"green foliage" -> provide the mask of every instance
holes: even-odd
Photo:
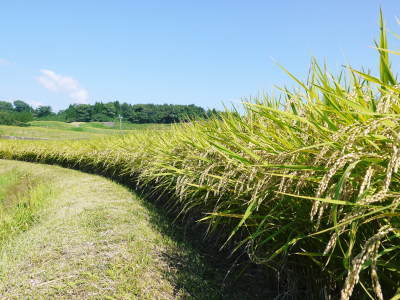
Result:
[[[5,125],[14,125],[15,123],[15,122],[14,118],[13,118],[11,113],[6,112],[2,111],[0,111],[0,124]]]
[[[29,126],[28,122],[33,120],[33,116],[32,113],[28,112],[14,112],[0,111],[0,124],[3,125],[10,125],[25,126]]]
[[[9,125],[26,126],[30,126],[26,123],[33,120],[33,109],[26,103],[20,100],[16,100],[13,107],[12,103],[5,101],[0,101],[0,125]]]
[[[119,116],[122,116],[124,122],[139,124],[154,123],[167,124],[183,122],[187,122],[192,120],[209,118],[210,116],[220,114],[215,109],[207,111],[200,107],[193,105],[173,105],[137,104],[133,105],[125,103],[120,104],[118,101],[105,103],[97,102],[93,105],[87,104],[74,104],[69,106],[66,110],[62,110],[57,113],[53,113],[51,106],[40,106],[34,109],[22,100],[17,100],[12,103],[0,100],[0,112],[4,112],[28,113],[33,114],[36,119],[40,120],[55,121],[78,122],[102,122],[119,121]],[[14,125],[16,122],[4,121],[0,124]]]
[[[76,105],[71,105],[64,111],[60,114],[64,115],[66,120],[70,122],[76,121],[79,122],[86,122],[95,121],[99,122],[114,121],[121,115],[125,121],[138,124],[151,123],[163,123],[168,124],[172,123],[185,122],[195,119],[203,119],[208,117],[211,115],[211,111],[207,113],[203,108],[193,105],[172,105],[138,104],[132,105],[125,103],[121,104],[117,101],[115,102],[103,103],[97,102],[93,105],[83,104]]]
[[[12,103],[5,101],[0,101],[0,111],[4,111],[9,112],[13,111],[14,107],[13,107]]]
[[[25,102],[21,100],[17,100],[13,102],[15,112],[32,112],[33,110],[31,106]]]
[[[49,106],[40,106],[36,109],[35,110],[35,116],[39,118],[43,118],[52,115],[52,108]]]

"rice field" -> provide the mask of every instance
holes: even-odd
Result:
[[[119,135],[128,134],[132,131],[141,130],[167,130],[171,126],[164,124],[129,124],[123,123],[120,131],[119,124],[111,122],[106,125],[100,122],[81,122],[69,123],[57,121],[31,121],[28,127],[9,126],[3,125],[0,126],[0,138],[32,139],[59,140],[74,140],[96,138],[100,138],[112,135]]]
[[[63,130],[80,131],[85,132],[109,134],[115,134],[120,133],[120,129],[121,130],[126,133],[130,130],[149,130],[168,129],[170,125],[168,124],[155,124],[151,123],[145,124],[135,124],[123,122],[121,124],[118,122],[76,122],[68,123],[57,121],[33,121],[28,124],[34,127],[38,127],[45,128]]]
[[[151,191],[158,200],[181,217],[189,216],[208,225],[208,234],[219,238],[221,247],[227,247],[235,253],[244,253],[251,261],[264,266],[278,277],[286,299],[305,292],[312,298],[331,297],[344,299],[400,299],[400,233],[399,228],[400,178],[399,174],[400,160],[400,89],[390,64],[385,29],[381,18],[381,35],[377,49],[380,56],[379,77],[348,67],[336,77],[313,59],[308,81],[301,81],[284,69],[299,84],[295,90],[282,89],[281,97],[264,96],[242,104],[245,113],[228,112],[218,119],[188,123],[167,131],[139,131],[117,137],[113,136],[68,142],[56,141],[5,141],[0,143],[0,157],[54,164],[89,171],[120,179]]]

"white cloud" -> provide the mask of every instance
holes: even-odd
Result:
[[[89,95],[87,90],[80,86],[79,82],[75,79],[71,77],[61,75],[54,72],[54,71],[43,69],[39,71],[42,73],[37,79],[39,83],[47,89],[51,91],[56,92],[67,93],[70,98],[76,103],[80,104],[84,104],[88,103],[88,99]]]
[[[27,100],[28,104],[29,104],[34,108],[36,108],[40,106],[44,106],[44,104],[42,102],[33,100],[29,100],[28,102]]]

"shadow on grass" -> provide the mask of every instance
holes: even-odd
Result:
[[[268,276],[265,267],[251,264],[249,258],[243,253],[232,256],[230,250],[226,249],[220,250],[221,241],[214,236],[206,236],[207,229],[205,225],[194,222],[197,218],[182,218],[176,219],[176,213],[170,210],[166,210],[164,206],[147,192],[138,188],[132,189],[131,185],[125,183],[133,192],[139,195],[143,205],[150,211],[150,222],[156,230],[172,239],[183,250],[179,252],[169,249],[159,254],[170,270],[164,275],[179,289],[183,289],[195,299],[272,299],[277,296],[276,281],[273,276]]]
[[[168,251],[160,254],[171,270],[176,270],[165,275],[177,288],[181,288],[191,295],[192,299],[289,299],[328,299],[330,292],[323,287],[324,280],[318,277],[312,268],[296,267],[297,268],[282,266],[279,272],[268,268],[264,265],[252,263],[245,249],[240,249],[232,255],[232,251],[240,240],[240,236],[233,240],[225,247],[221,249],[230,231],[226,228],[208,235],[208,228],[206,224],[196,222],[203,216],[194,212],[184,217],[179,216],[179,209],[168,206],[174,195],[160,194],[150,184],[145,186],[135,186],[136,178],[106,176],[123,185],[139,196],[143,204],[149,211],[150,222],[154,228],[174,241],[186,250],[179,253]],[[328,287],[333,290],[337,287]]]
[[[221,250],[220,246],[224,243],[225,234],[219,234],[207,235],[207,225],[195,221],[201,218],[194,214],[183,217],[176,217],[180,214],[177,209],[172,209],[165,204],[171,202],[171,195],[157,195],[151,185],[141,186],[136,185],[137,177],[133,175],[118,176],[119,172],[114,170],[106,172],[73,165],[55,163],[62,166],[106,177],[128,188],[133,193],[139,196],[143,204],[149,212],[149,221],[155,229],[175,242],[179,246],[158,254],[169,269],[165,274],[166,278],[171,281],[177,290],[182,289],[191,295],[191,299],[230,299],[234,300],[245,299],[273,299],[280,295],[276,274],[264,266],[253,264],[245,252],[237,252],[233,257],[231,253],[232,247],[227,247]],[[176,248],[185,249],[180,252],[176,252]],[[295,299],[289,296],[282,299]]]

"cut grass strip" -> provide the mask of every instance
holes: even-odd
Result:
[[[44,183],[42,179],[31,174],[25,174],[15,169],[0,174],[0,248],[8,240],[20,233],[26,231],[38,221],[40,209],[44,206],[46,201],[54,194],[49,184]]]

